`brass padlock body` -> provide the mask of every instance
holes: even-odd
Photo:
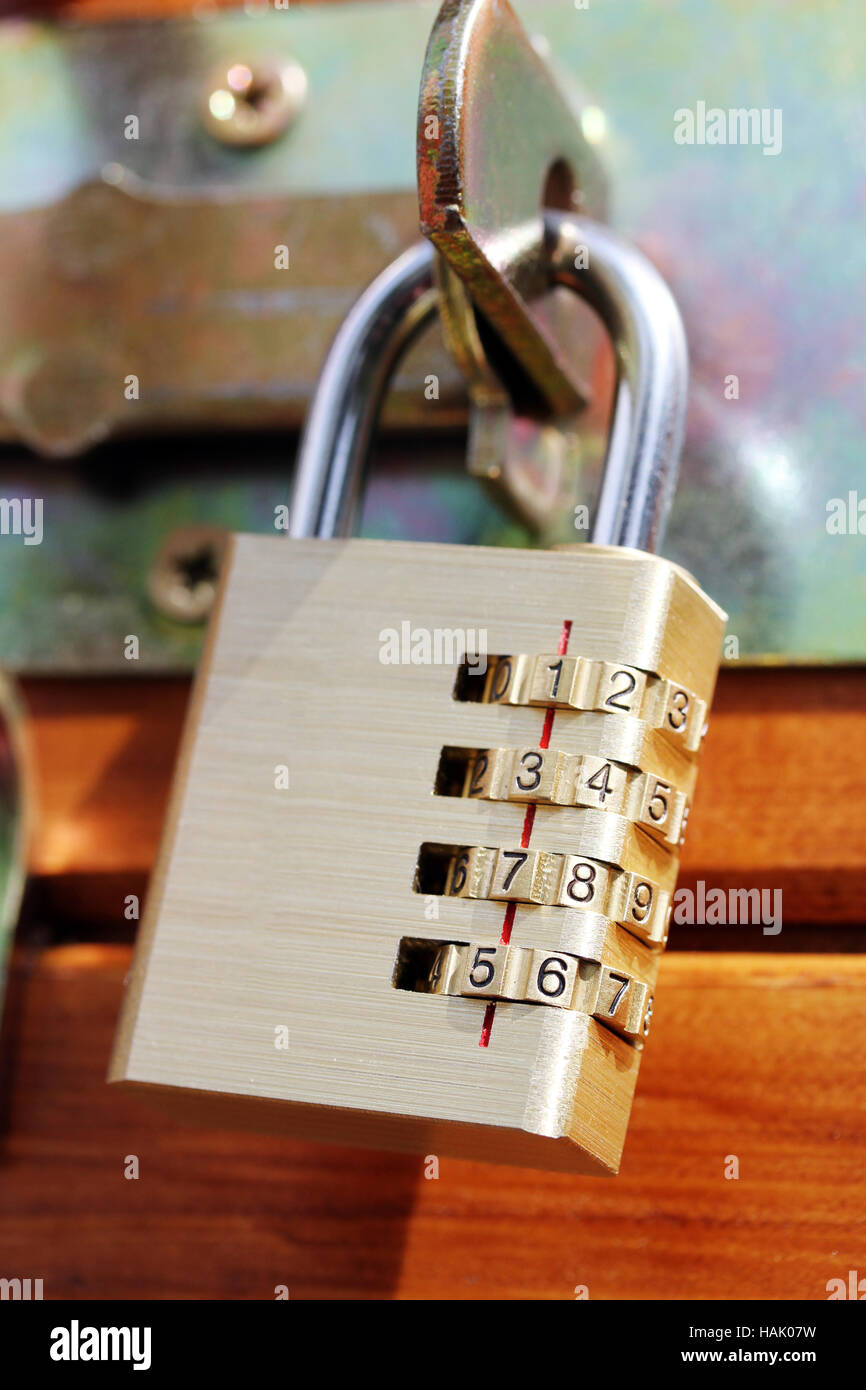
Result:
[[[546,552],[355,540],[321,541],[238,536],[231,542],[219,603],[188,718],[173,795],[121,1020],[110,1079],[152,1089],[184,1116],[278,1130],[295,1137],[600,1174],[618,1171],[641,1052],[640,1037],[625,1037],[585,1005],[594,974],[604,969],[653,989],[660,945],[584,903],[452,895],[446,883],[420,881],[423,846],[504,848],[522,843],[528,807],[518,800],[440,794],[444,751],[537,748],[545,731],[569,768],[602,756],[626,776],[652,774],[692,795],[695,756],[680,737],[682,699],[704,709],[711,701],[725,616],[684,570],[637,550],[584,545]],[[582,977],[573,1008],[499,998],[486,1046],[479,1045],[492,1000],[397,987],[407,942],[498,943],[507,913],[513,945],[578,958]],[[458,698],[461,642],[486,656],[540,657],[561,651],[565,631],[568,656],[582,658],[593,681],[629,667],[640,689],[633,709],[594,685],[594,709],[516,702]],[[625,816],[605,808],[547,803],[532,811],[530,850],[594,858],[613,879],[630,872],[673,894],[677,850]]]

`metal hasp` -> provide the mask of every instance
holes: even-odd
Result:
[[[564,285],[594,307],[611,335],[617,359],[618,383],[605,466],[592,535],[594,543],[626,545],[652,551],[658,544],[668,512],[676,478],[684,423],[688,370],[685,338],[677,305],[660,275],[641,253],[603,226],[553,211],[545,215],[538,255],[549,285]],[[300,448],[289,530],[293,537],[349,536],[354,529],[372,432],[386,385],[403,349],[436,306],[431,284],[433,251],[423,244],[402,256],[367,289],[337,333],[312,402]],[[576,270],[572,248],[577,241],[588,248],[587,267]]]
[[[597,543],[656,548],[672,499],[683,433],[688,373],[685,338],[678,309],[661,277],[641,254],[599,223],[541,205],[557,192],[570,204],[578,175],[595,202],[602,201],[601,180],[595,161],[568,108],[508,5],[490,0],[445,0],[427,49],[418,113],[418,185],[422,228],[451,266],[437,298],[451,335],[473,356],[484,350],[473,339],[472,304],[480,307],[495,333],[556,410],[572,410],[580,398],[567,341],[556,337],[543,308],[569,288],[598,314],[611,337],[616,355],[618,384],[592,538]],[[311,405],[299,452],[290,528],[293,537],[349,535],[354,530],[372,432],[388,380],[402,351],[427,320],[437,302],[432,286],[433,256],[423,245],[404,254],[365,291],[337,332]],[[469,299],[460,304],[461,283]]]
[[[600,163],[582,131],[574,108],[562,95],[506,0],[445,0],[433,28],[425,58],[418,113],[417,158],[421,228],[463,281],[472,299],[525,372],[554,415],[567,416],[584,404],[588,392],[576,369],[577,356],[568,332],[568,319],[573,309],[551,290],[542,241],[542,207],[604,219],[606,208],[605,184]]]

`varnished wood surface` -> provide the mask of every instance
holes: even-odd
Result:
[[[857,958],[666,955],[662,968],[654,1035],[643,1064],[620,1178],[588,1179],[442,1160],[438,1180],[427,1180],[419,1158],[326,1148],[251,1135],[188,1128],[103,1083],[129,950],[87,945],[18,953],[13,972],[4,1110],[6,1132],[0,1140],[0,1263],[5,1272],[44,1278],[46,1297],[273,1298],[276,1284],[288,1284],[292,1298],[572,1299],[576,1285],[587,1285],[591,1299],[826,1298],[827,1280],[866,1268],[866,1177],[862,1160],[866,1082],[858,1043],[866,1007],[866,962]],[[140,1179],[123,1178],[125,1158],[138,1155]],[[739,1180],[723,1176],[732,1154],[739,1160]]]
[[[781,888],[786,923],[860,923],[866,916],[866,783],[859,754],[866,732],[866,670],[725,670],[720,675],[682,862],[680,884],[691,887],[700,878],[709,886]],[[139,891],[154,859],[188,692],[186,681],[25,681],[24,694],[30,712],[40,817],[30,861],[59,917],[92,921],[94,913],[107,922],[117,918],[125,892]]]
[[[129,954],[125,946],[18,947],[6,1014],[0,1150],[0,1252],[3,1269],[46,1279],[46,1296],[268,1298],[284,1282],[295,1298],[571,1298],[576,1285],[588,1285],[591,1298],[825,1298],[827,1280],[866,1268],[866,1172],[862,1163],[866,1093],[859,1041],[866,1012],[866,962],[856,956],[768,954],[787,940],[754,938],[750,954],[669,952],[663,961],[654,1033],[643,1064],[620,1178],[595,1181],[443,1160],[438,1181],[426,1181],[420,1160],[184,1126],[104,1083]],[[786,922],[813,921],[817,941],[841,921],[861,923],[866,851],[866,790],[856,754],[866,733],[866,672],[724,671],[720,680],[682,878],[784,886]],[[56,934],[93,935],[88,914],[123,933],[122,896],[144,886],[155,849],[187,692],[183,681],[27,683],[43,817],[32,858]],[[142,1160],[138,1182],[123,1179],[123,1160],[133,1152]],[[740,1180],[723,1178],[728,1154],[740,1160]]]

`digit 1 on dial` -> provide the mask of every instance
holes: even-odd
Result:
[[[528,697],[528,703],[558,708],[568,708],[574,700],[582,663],[582,658],[554,654],[535,658]]]

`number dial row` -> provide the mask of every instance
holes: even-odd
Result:
[[[521,802],[537,802],[568,806],[600,807],[623,815],[669,845],[682,845],[689,807],[687,796],[668,782],[650,773],[634,772],[601,757],[535,748],[523,749],[479,749],[468,765],[463,790],[464,797]]]
[[[511,705],[535,705],[583,711],[630,714],[665,732],[690,752],[698,751],[705,729],[709,706],[691,691],[669,680],[648,674],[636,668],[582,657],[554,655],[504,655],[490,658],[483,696],[484,702]]]
[[[633,872],[614,869],[598,861],[575,855],[543,850],[460,847],[450,860],[446,880],[446,895],[476,899],[510,901],[542,906],[557,906],[594,912],[621,924],[645,941],[655,945],[666,939],[672,901],[671,894],[652,881]]]
[[[426,993],[545,1005],[589,1013],[631,1039],[647,1036],[652,1010],[651,986],[633,977],[564,952],[511,945],[476,943],[442,943],[426,982]]]

